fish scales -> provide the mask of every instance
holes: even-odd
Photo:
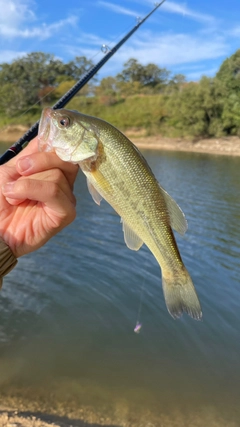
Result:
[[[173,258],[172,251],[176,251],[175,252],[177,262],[180,255],[176,245],[171,243],[174,238],[172,234],[165,202],[158,183],[145,160],[134,146],[128,144],[127,138],[116,139],[113,134],[104,145],[104,160],[99,162],[98,169],[105,178],[110,184],[109,192],[103,192],[94,174],[89,171],[89,165],[82,168],[88,178],[95,186],[102,195],[116,211],[144,242],[154,254],[161,265],[165,262],[170,262]],[[162,234],[170,234],[169,239],[170,244],[165,247],[164,251],[158,250],[162,245]],[[99,138],[101,142],[102,137],[100,132]],[[106,161],[111,157],[111,162]],[[138,221],[136,221],[136,215],[137,213]],[[155,227],[150,226],[155,223]],[[152,234],[148,232],[152,229]]]
[[[186,231],[186,221],[183,213],[176,203],[159,184],[143,156],[130,140],[117,129],[103,120],[74,111],[64,110],[53,110],[49,108],[44,110],[41,118],[39,130],[39,143],[40,149],[56,152],[61,159],[78,163],[86,176],[89,190],[95,202],[100,204],[101,198],[105,199],[121,217],[123,225],[124,238],[128,247],[133,250],[138,250],[144,242],[155,257],[161,268],[163,289],[167,307],[171,315],[175,318],[180,317],[184,311],[197,320],[201,318],[202,314],[200,304],[194,286],[181,258],[172,229],[173,227],[182,234]]]

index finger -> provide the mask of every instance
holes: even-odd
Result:
[[[17,159],[16,165],[16,169],[21,176],[27,176],[35,174],[41,172],[53,169],[60,169],[63,173],[68,181],[70,186],[72,188],[75,181],[78,170],[78,165],[67,162],[62,161],[55,153],[51,152],[36,152],[38,153],[33,152],[32,154]]]
[[[19,153],[10,160],[8,162],[8,166],[15,166],[17,161],[22,157],[23,157],[30,154],[38,152],[38,141],[36,136],[34,139],[30,141],[26,147]]]

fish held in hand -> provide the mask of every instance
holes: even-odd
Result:
[[[172,229],[183,235],[187,228],[187,222],[183,213],[177,204],[159,184],[143,156],[130,140],[115,127],[103,120],[65,109],[56,110],[45,108],[40,121],[38,138],[40,150],[53,151],[63,160],[79,164],[86,177],[89,191],[94,201],[99,205],[103,197],[121,217],[125,243],[132,250],[139,250],[144,242],[161,266],[163,291],[168,311],[174,318],[178,318],[185,312],[195,319],[200,320],[202,316],[201,307],[193,284],[189,274],[182,261]]]

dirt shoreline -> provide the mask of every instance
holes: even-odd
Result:
[[[147,149],[152,150],[177,151],[202,153],[220,155],[240,156],[240,137],[234,136],[230,137],[214,138],[194,140],[179,138],[167,138],[160,135],[147,136],[147,137],[135,135],[130,132],[125,132],[126,134],[137,147],[143,150]],[[18,140],[25,132],[29,128],[19,125],[14,126],[8,126],[1,130],[0,131],[0,141],[7,144],[6,146],[10,145]]]
[[[150,136],[143,138],[131,138],[132,142],[140,149],[159,150],[171,151],[192,152],[209,154],[220,155],[240,156],[240,138],[235,136],[231,137],[219,138],[203,139],[196,141],[177,138],[175,139],[158,136]]]
[[[18,140],[28,129],[28,127],[21,125],[10,125],[0,129],[0,140],[2,143],[6,143],[6,145],[10,145]]]

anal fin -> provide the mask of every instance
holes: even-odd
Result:
[[[122,218],[121,221],[123,225],[124,240],[128,248],[132,250],[138,251],[143,244],[143,242],[138,236],[126,223]]]

